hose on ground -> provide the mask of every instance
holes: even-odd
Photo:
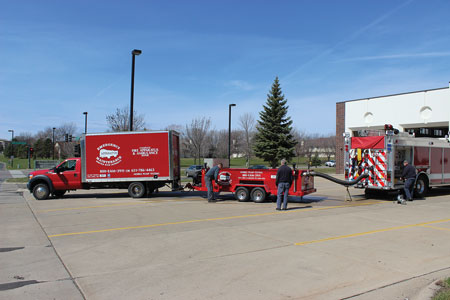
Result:
[[[357,178],[354,180],[349,181],[338,179],[327,174],[313,171],[309,171],[311,172],[305,172],[301,175],[305,175],[318,176],[334,182],[341,185],[348,187],[356,184],[360,181],[370,176],[368,175],[370,174],[362,174]]]

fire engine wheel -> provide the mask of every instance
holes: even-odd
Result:
[[[264,189],[259,187],[255,187],[251,192],[251,200],[255,202],[256,203],[261,203],[265,201],[266,197],[266,193]]]
[[[249,192],[247,188],[243,187],[238,187],[235,191],[235,193],[234,194],[236,199],[241,202],[244,202],[249,200]]]
[[[133,198],[142,198],[145,194],[145,187],[143,183],[141,182],[134,182],[129,185],[128,190],[129,195]]]
[[[43,200],[47,199],[50,193],[48,185],[44,183],[39,183],[41,184],[37,184],[33,189],[33,196],[38,200]]]
[[[419,177],[416,181],[416,183],[414,191],[414,196],[420,198],[421,198],[425,197],[427,193],[429,188],[428,185],[428,180],[424,177],[426,176],[419,176]]]

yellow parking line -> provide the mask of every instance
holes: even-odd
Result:
[[[409,228],[422,226],[425,227],[433,227],[431,226],[427,226],[425,225],[440,223],[449,222],[450,220],[450,219],[441,219],[443,220],[438,220],[429,222],[414,224],[393,227],[370,231],[351,234],[332,237],[321,239],[296,243],[294,244],[298,246],[310,244],[323,242],[328,241],[341,239],[361,236],[371,234],[390,231]],[[438,228],[440,227],[435,227]]]
[[[422,227],[430,228],[439,230],[450,231],[450,228],[446,228],[438,227],[434,226],[422,225]]]
[[[78,235],[107,232],[123,230],[136,229],[148,228],[165,226],[182,224],[203,222],[225,220],[237,219],[253,217],[257,217],[274,215],[290,213],[311,211],[333,209],[337,208],[352,207],[371,205],[379,203],[385,203],[382,201],[376,201],[374,202],[362,203],[345,205],[335,206],[331,206],[311,208],[292,210],[285,211],[279,212],[273,212],[254,214],[243,215],[237,216],[223,217],[202,219],[173,222],[136,226],[126,227],[112,228],[99,230],[95,230],[80,232],[65,233],[59,234],[50,235],[47,237],[56,237]]]
[[[132,202],[113,204],[109,204],[93,206],[70,207],[68,208],[51,209],[45,210],[39,210],[36,212],[54,212],[58,211],[77,210],[93,208],[100,208],[109,207],[120,206],[135,205],[152,203],[171,202],[176,202],[181,200],[142,200],[142,202]],[[192,200],[187,200],[190,201]]]
[[[106,207],[123,206],[130,205],[145,204],[150,202],[144,202],[146,203],[140,202],[136,202],[134,203],[125,203],[111,204],[103,205],[91,206],[73,207],[56,209],[42,210],[38,210],[38,212],[53,212],[58,211],[75,210],[93,208],[101,208]]]

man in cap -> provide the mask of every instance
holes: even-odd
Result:
[[[412,189],[415,182],[416,176],[416,170],[414,166],[410,165],[408,161],[406,160],[405,159],[403,163],[404,167],[401,177],[405,182],[404,184],[404,188],[406,200],[411,201],[412,201]],[[404,203],[403,201],[399,201],[399,203],[405,204]]]
[[[207,192],[208,202],[216,202],[215,196],[213,188],[213,184],[212,181],[218,181],[218,177],[219,171],[223,168],[223,164],[219,162],[219,164],[211,168],[205,175],[205,180],[207,188]]]

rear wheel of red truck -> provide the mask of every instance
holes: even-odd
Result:
[[[236,199],[241,202],[245,202],[249,200],[249,192],[247,188],[243,187],[238,187],[235,191],[235,193],[234,194]]]
[[[261,203],[265,201],[266,197],[266,193],[264,189],[259,187],[256,187],[252,189],[250,197],[252,198],[250,199],[256,203]]]
[[[129,185],[128,190],[128,192],[131,197],[134,198],[142,198],[145,194],[146,188],[145,190],[145,185],[141,182],[133,182]]]
[[[39,183],[41,184],[37,184],[33,189],[33,196],[38,200],[43,200],[47,199],[50,193],[50,191],[48,185],[44,183]]]

